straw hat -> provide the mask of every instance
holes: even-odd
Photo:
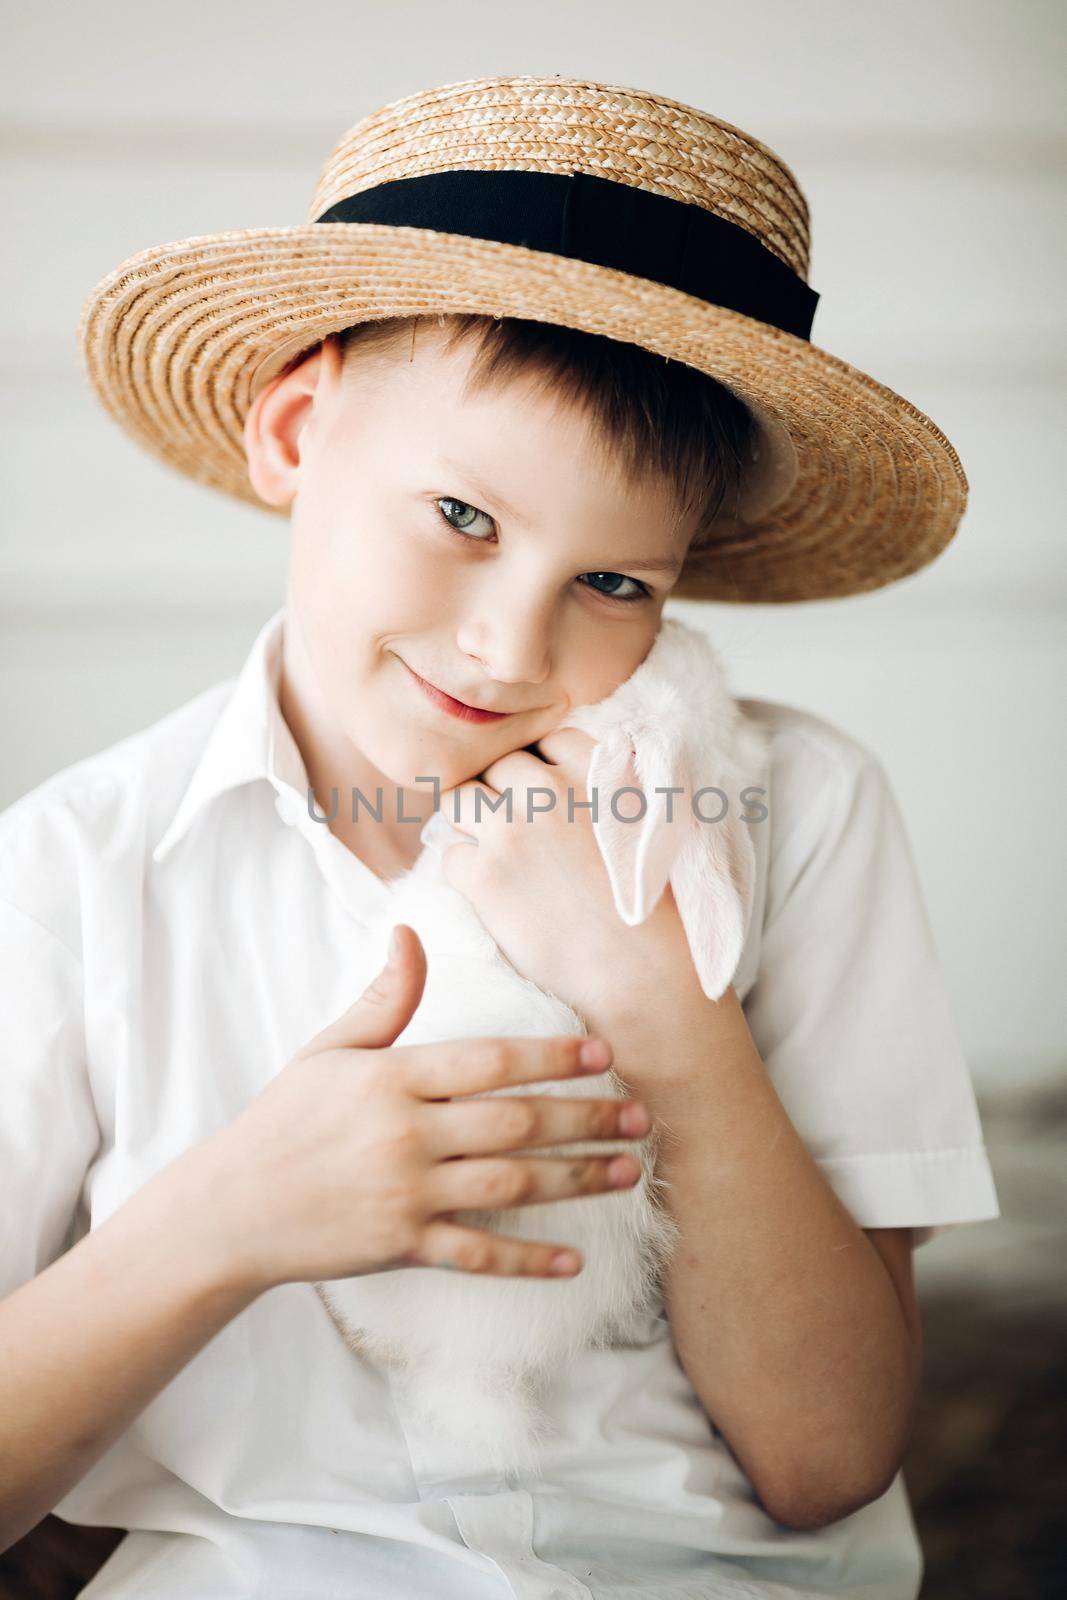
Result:
[[[269,379],[331,332],[364,320],[449,311],[550,321],[638,345],[711,374],[748,404],[759,424],[756,452],[746,469],[736,514],[715,524],[722,537],[691,555],[673,591],[678,598],[781,603],[878,589],[930,563],[952,538],[966,506],[967,481],[952,444],[926,415],[886,386],[809,342],[818,295],[808,284],[810,211],[793,173],[766,144],[706,112],[651,92],[570,78],[519,76],[474,79],[425,90],[391,102],[354,124],[326,161],[305,224],[216,233],[160,245],[131,256],[95,286],[84,304],[77,337],[84,370],[102,404],[142,446],[193,479],[265,509],[248,479],[242,427],[253,399]]]

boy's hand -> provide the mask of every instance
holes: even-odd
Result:
[[[567,1003],[582,1017],[590,1031],[618,1043],[627,1019],[670,1018],[671,1025],[705,1019],[710,1003],[701,988],[670,884],[646,922],[631,928],[620,919],[593,829],[585,781],[593,740],[578,729],[559,729],[538,743],[547,761],[526,750],[515,751],[492,763],[481,776],[441,794],[445,817],[478,844],[455,843],[442,853],[444,879],[467,897],[505,956],[523,976]],[[505,804],[493,813],[477,793],[496,801],[511,790],[511,821]],[[529,822],[526,791],[541,789],[556,794],[552,810],[537,811],[550,803],[547,794],[532,794]],[[637,799],[625,795],[616,803],[620,816],[631,815]],[[599,793],[600,815],[611,804],[611,794]],[[574,817],[568,819],[569,790]]]
[[[576,1142],[621,1142],[645,1136],[649,1115],[639,1107],[635,1126],[617,1096],[563,1097],[539,1092],[541,1082],[602,1073],[612,1060],[610,1044],[591,1064],[582,1063],[584,1040],[578,1036],[456,1039],[411,1046],[395,1045],[424,993],[426,953],[414,929],[400,923],[398,955],[350,1007],[304,1046],[232,1123],[186,1153],[176,1167],[186,1231],[195,1215],[206,1222],[202,1232],[221,1253],[227,1278],[260,1291],[282,1282],[327,1280],[422,1264],[504,1276],[553,1276],[552,1257],[567,1246],[504,1236],[453,1222],[454,1211],[510,1208],[633,1186],[642,1170],[633,1156],[546,1156],[514,1153]],[[530,1083],[531,1096],[491,1096],[492,1091]]]

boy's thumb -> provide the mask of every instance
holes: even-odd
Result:
[[[425,953],[417,934],[405,924],[398,924],[392,929],[386,964],[352,1005],[314,1038],[301,1054],[341,1048],[382,1048],[392,1044],[407,1025],[415,1011],[424,987],[426,967]]]

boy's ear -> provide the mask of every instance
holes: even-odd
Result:
[[[337,340],[327,339],[290,370],[274,377],[257,396],[247,415],[244,428],[244,442],[250,481],[258,496],[269,505],[287,506],[296,494],[301,456],[301,434],[308,421],[320,382],[327,374],[335,380],[340,366]]]

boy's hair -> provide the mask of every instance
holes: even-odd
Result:
[[[683,518],[695,518],[690,550],[714,542],[716,519],[724,505],[732,512],[741,474],[741,462],[748,455],[756,424],[747,406],[725,386],[701,371],[627,343],[549,322],[473,314],[442,314],[396,317],[356,324],[336,334],[346,375],[355,368],[353,358],[408,337],[413,343],[419,321],[447,329],[445,352],[473,339],[476,345],[464,393],[474,393],[525,373],[540,375],[565,399],[586,410],[628,480],[635,483],[653,474],[667,481]]]

